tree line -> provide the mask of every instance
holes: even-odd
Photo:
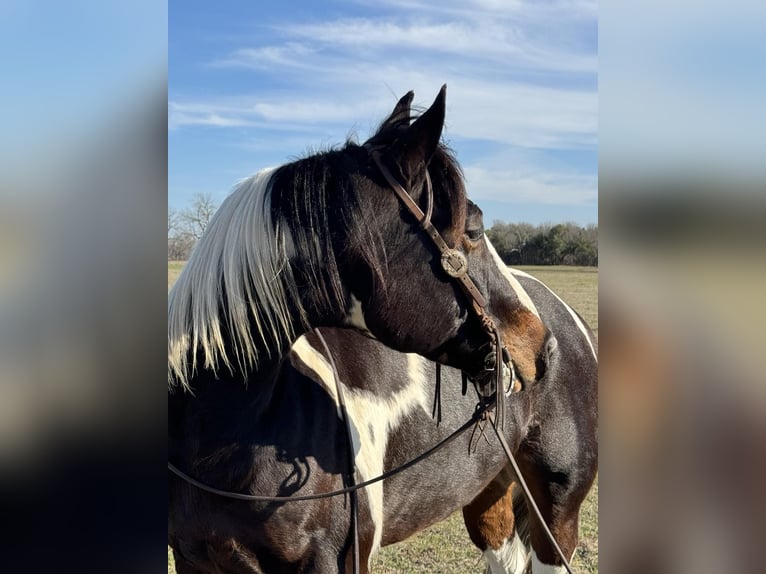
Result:
[[[507,223],[496,220],[486,232],[498,253],[505,263],[511,265],[567,265],[598,266],[598,226],[593,224],[583,227],[573,223],[532,225],[528,223]],[[196,241],[201,237],[217,207],[209,194],[196,194],[188,208],[179,211],[168,209],[168,260],[187,260]]]
[[[506,223],[496,220],[486,234],[505,263],[511,265],[567,265],[598,266],[598,225],[592,224],[583,227],[571,222],[559,224],[546,223],[537,225],[526,223]]]

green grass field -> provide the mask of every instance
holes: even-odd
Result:
[[[436,525],[401,543],[382,549],[373,561],[373,573],[378,574],[434,574],[484,574],[485,564],[479,551],[472,545],[464,528],[461,513],[457,512],[445,521]],[[598,329],[598,272],[597,268],[554,266],[521,266],[518,268],[540,279],[555,291],[582,316],[597,333]],[[580,525],[580,543],[572,563],[574,570],[578,572],[598,572],[598,481],[581,508]],[[183,262],[168,262],[168,288],[174,282],[183,266]],[[168,572],[175,574],[172,558],[169,550],[168,555]]]

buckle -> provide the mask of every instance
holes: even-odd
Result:
[[[468,267],[467,259],[463,253],[454,249],[449,249],[441,255],[441,264],[443,269],[450,277],[457,278],[464,276],[467,273]]]

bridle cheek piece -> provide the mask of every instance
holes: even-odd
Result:
[[[455,279],[467,297],[483,328],[492,343],[492,350],[484,357],[484,371],[495,371],[495,425],[502,429],[504,422],[504,372],[510,371],[512,378],[514,372],[509,352],[503,343],[502,336],[494,321],[486,310],[487,301],[468,274],[468,261],[463,253],[449,246],[431,221],[433,206],[433,192],[430,176],[426,168],[425,177],[428,204],[426,213],[422,210],[409,193],[397,180],[383,162],[379,150],[371,146],[366,146],[378,169],[394,192],[406,208],[416,219],[423,230],[431,239],[441,255],[441,266],[448,276]],[[514,382],[511,378],[511,389]]]

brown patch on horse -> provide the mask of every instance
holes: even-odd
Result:
[[[490,547],[497,550],[513,535],[514,525],[512,486],[506,487],[494,481],[466,506],[462,509],[465,526],[473,543],[482,551]]]
[[[500,316],[505,318],[501,331],[503,341],[509,352],[515,367],[517,374],[527,386],[543,376],[546,366],[546,344],[548,339],[549,331],[538,317],[529,310],[524,308],[515,310],[509,314],[501,314]]]

